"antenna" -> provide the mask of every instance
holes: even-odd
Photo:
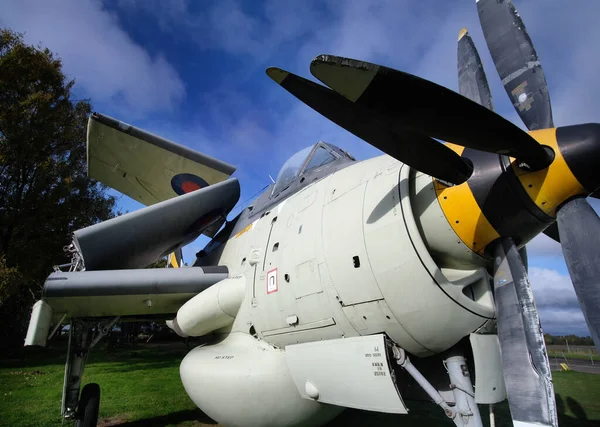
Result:
[[[270,179],[272,182],[273,183],[275,183],[275,180],[272,178],[270,174],[268,175]]]

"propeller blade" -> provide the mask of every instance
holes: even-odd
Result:
[[[528,129],[533,130],[554,127],[550,99],[544,72],[539,61],[534,47],[521,18],[510,0],[501,1],[495,0],[477,0],[477,7],[482,29],[490,52],[505,89],[517,112]]]
[[[463,28],[460,32],[458,37],[457,58],[459,93],[465,97],[487,108],[493,112],[494,110],[491,93],[483,66],[480,57],[472,39],[466,28]]]
[[[458,184],[467,180],[472,171],[472,167],[456,153],[441,143],[429,137],[405,130],[396,131],[391,124],[379,115],[349,101],[340,95],[323,86],[278,68],[271,67],[267,69],[267,75],[293,95],[318,112],[338,125],[377,148],[400,161],[422,172],[448,182]]]
[[[568,202],[560,208],[557,214],[558,227],[562,249],[572,282],[596,348],[600,350],[600,219],[594,210],[584,198],[577,198]]]
[[[504,376],[512,419],[516,426],[518,421],[520,426],[558,426],[556,405],[550,368],[543,335],[537,310],[524,264],[512,239],[504,236],[496,242],[494,258],[494,288],[497,313],[497,324],[504,371]]]
[[[560,243],[560,238],[559,233],[558,226],[557,222],[555,222],[552,224],[543,231],[544,234],[556,241]]]
[[[311,62],[311,73],[324,83],[356,104],[372,110],[388,118],[401,127],[426,135],[478,150],[515,157],[534,170],[544,169],[552,162],[552,156],[537,141],[507,120],[484,107],[446,88],[413,75],[371,63],[328,55],[320,55]]]
[[[518,252],[520,256],[526,272],[528,273],[528,255],[527,251],[526,246],[523,246],[522,248],[518,250]]]

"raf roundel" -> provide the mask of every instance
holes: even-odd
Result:
[[[208,186],[208,183],[203,179],[195,175],[187,173],[182,173],[174,176],[171,181],[171,185],[174,191],[179,195],[187,194],[191,192]]]

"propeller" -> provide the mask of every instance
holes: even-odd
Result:
[[[418,170],[442,180],[455,184],[459,184],[466,181],[472,172],[472,166],[446,146],[425,135],[405,130],[396,130],[393,125],[383,117],[349,101],[337,93],[323,86],[278,68],[272,67],[267,69],[267,75],[289,92],[321,114],[335,123],[389,155]]]
[[[554,222],[544,230],[544,234],[551,238],[557,242],[560,243],[560,239],[559,235],[558,224]]]
[[[545,76],[534,47],[521,18],[513,4],[510,0],[503,1],[493,0],[477,0],[477,8],[481,25],[486,42],[496,68],[506,91],[520,117],[529,130],[543,129],[554,127],[550,99]]]
[[[534,47],[521,18],[512,1],[478,0],[477,7],[483,33],[497,71],[507,92],[517,112],[528,129],[533,130],[554,127],[550,98],[545,75]],[[573,285],[596,347],[600,351],[600,250],[597,245],[600,240],[600,220],[594,210],[584,198],[580,197],[563,204],[557,211],[557,222],[548,227],[544,233],[560,243]],[[572,166],[577,166],[582,172],[578,178],[589,191],[595,190],[599,183],[594,168],[598,157],[597,138],[582,132],[580,138],[573,140],[563,148],[563,155],[572,157]],[[596,190],[589,196],[599,198],[600,190]]]
[[[594,210],[584,198],[577,198],[569,201],[561,207],[557,214],[560,239],[561,246],[573,285],[594,342],[597,349],[600,349],[600,251],[598,247],[600,243],[600,219]]]
[[[495,112],[493,105],[491,93],[483,65],[472,38],[465,27],[459,33],[457,51],[457,63],[459,87],[459,93],[477,103]],[[558,231],[556,223],[552,223],[543,233],[557,242],[559,242]],[[489,30],[493,34],[497,34],[493,30]],[[546,89],[545,94],[549,93]],[[516,107],[518,112],[520,110]]]
[[[402,127],[426,135],[478,150],[515,157],[534,170],[544,169],[552,162],[552,154],[544,149],[537,141],[510,122],[486,108],[440,85],[407,73],[371,63],[329,55],[320,55],[311,62],[311,73],[321,81],[356,104],[372,110]]]
[[[493,105],[491,93],[483,66],[480,57],[472,39],[466,28],[463,28],[460,32],[458,38],[457,59],[458,71],[459,93],[469,99],[487,108],[492,111],[495,111]]]
[[[515,423],[553,426],[557,425],[556,405],[548,357],[540,322],[527,273],[527,253],[524,245],[518,252],[511,237],[504,237],[496,241],[494,249],[494,291],[496,307],[498,332],[503,364],[503,370],[512,419]],[[466,29],[462,29],[458,38],[457,61],[459,90],[462,95],[494,111],[491,95],[481,60],[472,39]],[[555,222],[544,232],[558,240],[558,230]]]
[[[533,425],[558,426],[556,405],[548,357],[538,314],[524,263],[511,237],[502,237],[496,241],[494,249],[494,288],[498,331],[505,381],[512,419],[521,426]]]

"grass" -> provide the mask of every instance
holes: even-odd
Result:
[[[563,345],[547,345],[549,357],[554,358],[562,358],[573,359],[590,360],[590,354],[594,361],[600,361],[600,356],[594,346],[577,346],[573,345],[569,346]]]
[[[182,343],[175,343],[167,347],[146,345],[132,349],[99,349],[92,352],[85,371],[84,383],[97,382],[103,387],[100,414],[102,426],[136,427],[141,426],[204,426],[217,424],[199,410],[187,396],[179,379],[179,363],[188,350]],[[65,349],[24,349],[14,354],[0,357],[0,426],[61,426],[60,411]],[[571,372],[553,372],[561,427],[570,426],[590,427],[600,425],[600,375]],[[403,425],[419,425],[423,427],[446,426],[453,425],[434,404],[420,402],[406,402],[411,412],[406,416],[373,413],[355,410],[347,410],[327,427],[374,425],[379,427]],[[512,425],[507,404],[497,405],[496,419],[498,427]],[[484,424],[488,424],[487,407],[481,406],[481,411]]]
[[[571,353],[566,352],[548,351],[549,358],[556,358],[561,360],[565,358],[570,359],[574,359],[585,360],[590,361],[590,354],[588,353],[571,352]],[[591,354],[594,361],[600,361],[600,356],[595,354]]]
[[[174,344],[169,348],[151,346],[135,349],[125,349],[92,351],[85,370],[84,383],[95,382],[101,385],[101,402],[100,417],[106,420],[105,425],[143,426],[154,425],[198,426],[205,425],[197,420],[215,424],[199,410],[188,397],[184,390],[179,377],[179,363],[188,351],[183,344]],[[1,360],[0,366],[0,426],[48,426],[61,424],[60,414],[65,350],[23,351],[10,358]]]

